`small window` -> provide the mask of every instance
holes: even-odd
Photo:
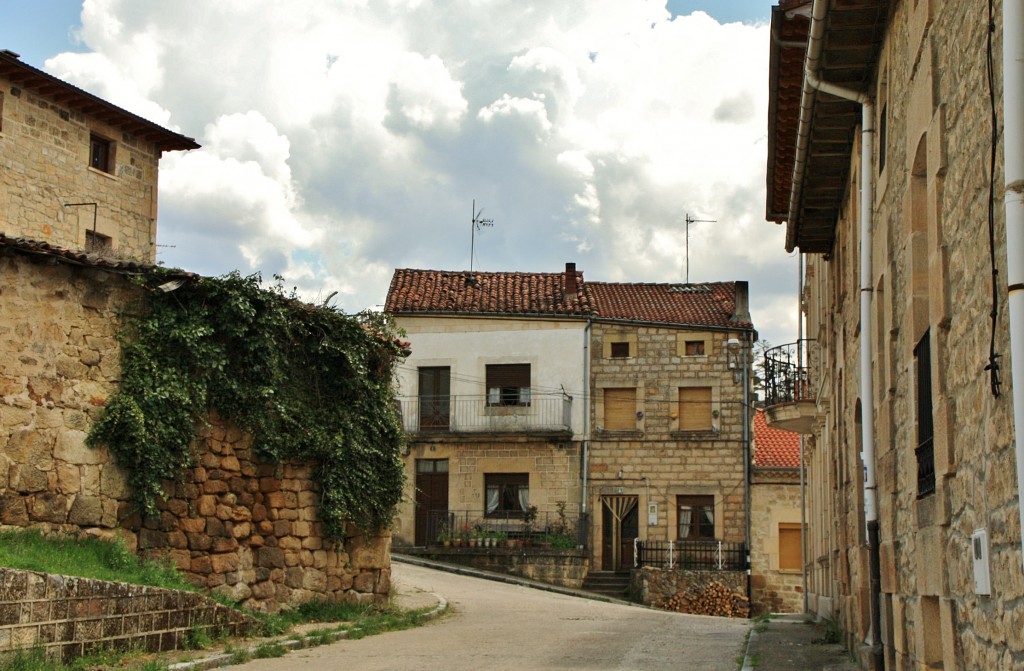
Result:
[[[443,474],[449,472],[449,459],[416,459],[416,469],[418,473],[432,473]]]
[[[486,365],[487,406],[529,406],[531,401],[530,380],[530,364],[496,364]]]
[[[611,342],[611,358],[626,358],[630,357],[630,342]]]
[[[87,252],[101,255],[112,252],[112,237],[90,230],[86,230],[85,235],[85,247]]]
[[[714,510],[714,496],[677,496],[677,539],[682,540],[692,540],[715,539]]]
[[[705,340],[687,340],[685,343],[685,356],[701,356],[705,355]]]
[[[802,532],[800,523],[779,523],[779,570],[800,570],[802,566]]]
[[[712,396],[710,387],[684,387],[679,389],[679,431],[707,431],[713,428]]]
[[[91,133],[90,140],[90,153],[89,164],[92,168],[109,173],[113,173],[113,168],[114,150],[112,141],[97,135]]]
[[[529,474],[525,473],[518,474],[485,474],[486,506],[485,514],[489,517],[520,517],[529,507]]]
[[[917,444],[915,451],[917,463],[918,497],[920,498],[934,493],[936,485],[934,457],[932,390],[930,343],[930,334],[927,330],[914,349],[916,376],[916,422]]]
[[[605,388],[604,393],[604,429],[610,431],[635,431],[637,426],[636,388]]]

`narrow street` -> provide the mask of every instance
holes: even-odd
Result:
[[[297,669],[419,670],[423,669],[476,670],[485,668],[527,670],[560,669],[674,670],[735,671],[743,651],[744,637],[750,624],[745,621],[684,615],[618,604],[605,603],[452,574],[395,562],[393,566],[395,586],[401,591],[437,592],[449,601],[450,612],[423,627],[298,651],[278,659],[256,660],[233,668],[248,671],[282,671]]]

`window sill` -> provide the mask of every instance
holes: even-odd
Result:
[[[645,434],[639,430],[613,430],[601,428],[598,431],[599,435],[615,437],[641,437]]]
[[[90,172],[115,181],[118,181],[118,178],[115,174],[95,168],[90,165],[87,168],[89,172]]]

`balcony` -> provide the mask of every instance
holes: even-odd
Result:
[[[521,434],[526,433],[571,435],[572,397],[561,394],[547,395],[531,394],[528,401],[503,404],[485,395],[398,397],[405,433],[422,437],[433,434]]]
[[[770,349],[765,352],[763,367],[766,419],[770,427],[806,434],[812,433],[816,419],[816,390],[818,382],[814,374],[818,351],[816,341],[806,339]]]
[[[646,566],[673,569],[696,570],[717,570],[742,571],[747,569],[747,552],[745,544],[718,540],[689,540],[645,541],[638,538],[634,540],[634,567],[638,568]]]

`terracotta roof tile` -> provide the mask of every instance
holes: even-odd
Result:
[[[587,286],[591,293],[600,318],[648,322],[720,327],[751,328],[750,322],[731,322],[735,307],[735,283],[729,282],[690,284],[620,283],[588,282]]]
[[[136,273],[157,270],[163,271],[168,275],[195,278],[199,275],[181,270],[168,269],[152,264],[142,263],[132,260],[100,256],[93,253],[66,248],[41,241],[18,237],[12,237],[0,232],[0,256],[7,254],[19,254],[29,256],[44,257],[57,262],[73,265],[92,267],[119,273]]]
[[[566,301],[565,290],[565,273],[481,272],[397,269],[393,276],[385,306],[386,311],[399,314],[420,313],[490,314],[513,315],[574,315],[585,316],[593,314],[592,301],[583,284],[582,272],[574,272],[576,291]]]
[[[793,432],[772,428],[768,426],[764,411],[760,410],[755,413],[753,424],[754,452],[754,465],[758,467],[771,468],[800,468],[800,435]]]

